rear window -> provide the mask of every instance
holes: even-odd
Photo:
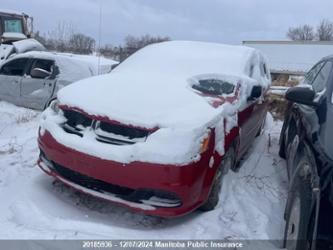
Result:
[[[226,95],[231,94],[234,92],[235,86],[229,82],[217,79],[204,79],[206,80],[201,80],[196,84],[193,85],[192,88],[205,94],[214,95]]]

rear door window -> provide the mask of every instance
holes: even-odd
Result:
[[[306,74],[305,78],[304,83],[307,84],[311,85],[314,80],[321,69],[325,63],[326,62],[321,62],[316,65]]]
[[[19,59],[13,60],[3,65],[0,71],[1,76],[2,75],[15,76],[23,76],[25,72],[25,70],[29,61],[29,59],[27,58],[21,58]]]
[[[312,83],[312,87],[315,92],[317,93],[321,92],[326,88],[326,84],[330,75],[332,68],[332,62],[329,61],[325,63],[325,64],[321,69],[317,75]]]

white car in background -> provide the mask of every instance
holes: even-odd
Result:
[[[43,110],[51,100],[55,97],[58,90],[67,85],[76,81],[100,74],[109,73],[114,65],[119,63],[109,59],[86,55],[76,55],[72,54],[56,53],[41,51],[31,51],[24,53],[19,53],[12,55],[4,62],[0,65],[0,100],[7,101],[16,105],[39,110]],[[21,46],[21,52],[25,52],[23,46]]]

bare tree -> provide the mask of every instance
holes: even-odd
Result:
[[[165,37],[146,35],[139,37],[137,37],[130,35],[125,38],[125,45],[119,46],[106,45],[100,49],[100,53],[105,56],[114,58],[115,59],[121,61],[125,60],[128,57],[140,49],[150,44],[168,41],[171,39],[169,37]]]
[[[302,41],[310,41],[315,39],[315,36],[314,29],[312,26],[308,25],[304,25],[302,26],[301,26],[293,28],[289,28],[287,35],[291,40]]]
[[[71,52],[81,54],[91,54],[93,51],[95,47],[95,39],[80,33],[76,33],[71,36],[68,44],[71,51]]]
[[[162,37],[158,36],[154,37],[147,34],[146,35],[139,37],[135,37],[130,35],[125,38],[125,47],[129,49],[137,50],[142,48],[150,44],[164,42],[164,41],[168,41],[171,39],[168,37]]]
[[[146,35],[139,37],[135,37],[130,35],[125,38],[125,46],[123,52],[123,58],[120,58],[121,61],[137,51],[146,46],[151,44],[158,43],[166,41],[170,41],[170,38],[168,37],[162,37],[158,36],[154,37],[150,35],[146,34]]]
[[[318,27],[317,28],[317,39],[320,41],[332,41],[333,39],[333,23],[327,19],[323,19],[320,23]]]

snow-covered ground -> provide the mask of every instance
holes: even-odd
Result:
[[[0,102],[0,239],[136,239],[282,239],[284,224],[283,217],[287,190],[287,180],[285,162],[278,155],[278,139],[282,123],[273,121],[272,117],[268,115],[265,133],[256,140],[251,150],[242,162],[242,167],[239,173],[229,172],[224,181],[220,204],[214,211],[206,213],[200,212],[194,212],[182,218],[170,219],[164,219],[133,213],[125,208],[78,193],[53,180],[42,172],[35,164],[38,156],[37,137],[37,132],[40,113]]]

